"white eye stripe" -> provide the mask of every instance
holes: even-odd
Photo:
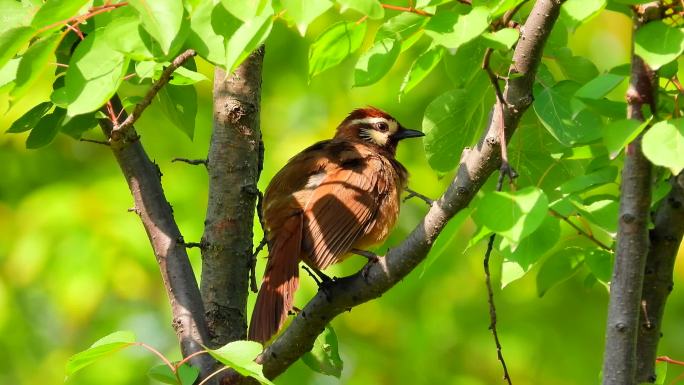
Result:
[[[398,130],[398,126],[397,122],[393,120],[389,120],[383,117],[365,117],[367,118],[356,119],[351,121],[351,125],[358,124],[367,124],[371,125],[377,123],[387,123],[390,133],[394,133]]]

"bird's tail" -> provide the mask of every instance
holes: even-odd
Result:
[[[269,259],[250,322],[248,339],[264,343],[277,333],[285,321],[289,312],[293,307],[294,294],[298,287],[299,279],[298,265],[301,248],[301,217],[292,217],[283,227],[274,243],[269,255]]]

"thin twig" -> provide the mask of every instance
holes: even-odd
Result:
[[[183,162],[192,165],[204,165],[206,168],[208,161],[205,159],[196,159],[178,158],[174,158],[173,157],[172,162]]]
[[[502,347],[498,335],[496,326],[497,324],[497,317],[493,290],[491,282],[491,276],[489,263],[496,235],[493,233],[489,238],[488,245],[485,254],[483,263],[487,290],[490,321],[489,329],[490,329],[492,333],[497,351],[497,355],[498,359],[501,363],[505,379],[509,385],[512,385],[511,379],[507,367],[502,351]],[[504,172],[500,172],[496,188],[497,191],[501,191],[504,181],[507,176]]]
[[[198,385],[202,385],[206,384],[209,380],[218,374],[230,368],[226,366],[223,367],[213,372],[201,381]]]
[[[607,251],[612,251],[612,248],[611,248],[593,236],[593,234],[589,233],[574,223],[567,217],[552,209],[549,209],[549,213],[554,216],[561,219],[572,227],[581,235],[587,238],[596,244],[601,248]]]
[[[433,16],[433,14],[425,11],[423,10],[417,9],[412,6],[406,7],[399,6],[388,4],[381,4],[383,8],[393,10],[414,13],[423,16],[429,17]]]
[[[206,245],[202,242],[183,242],[182,244],[187,248],[196,248],[203,249]]]
[[[164,86],[169,82],[174,71],[181,66],[192,57],[196,56],[196,51],[192,49],[188,49],[176,57],[169,66],[164,69],[159,79],[154,83],[141,102],[136,105],[133,110],[121,124],[115,124],[110,134],[113,143],[120,143],[125,141],[129,130],[141,115],[144,110],[150,105],[153,99],[160,90]]]
[[[80,138],[79,141],[84,142],[86,142],[98,144],[108,146],[110,146],[109,142],[105,141],[92,139],[84,138]]]
[[[180,361],[175,364],[176,370],[191,359],[199,355],[209,353],[207,350],[202,350],[193,353],[185,357]]]
[[[675,360],[667,356],[661,356],[656,358],[656,361],[665,362],[682,366],[684,366],[684,361],[681,361]]]
[[[403,199],[403,203],[414,197],[419,199],[425,202],[428,206],[432,206],[434,204],[434,200],[407,187],[405,189],[409,194]]]

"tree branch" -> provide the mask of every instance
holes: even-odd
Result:
[[[111,146],[118,147],[123,145],[127,142],[134,142],[138,139],[132,128],[135,123],[145,109],[149,106],[156,95],[170,80],[174,71],[185,63],[187,60],[196,55],[195,50],[189,49],[175,58],[169,66],[164,69],[159,79],[153,83],[152,87],[148,91],[144,98],[136,105],[130,115],[126,116],[121,124],[114,124],[109,133]]]
[[[202,243],[208,246],[202,250],[203,260],[201,282],[201,291],[206,313],[206,318],[212,347],[218,347],[232,341],[246,339],[248,285],[252,256],[253,221],[256,199],[258,193],[257,184],[259,174],[260,142],[259,114],[262,66],[264,47],[256,49],[227,79],[225,72],[219,68],[215,70],[213,95],[214,113],[213,129],[206,166],[209,174],[209,192],[205,226]]]
[[[671,180],[672,190],[659,206],[654,216],[654,228],[649,232],[650,248],[647,256],[644,280],[642,292],[642,304],[647,312],[641,312],[637,341],[637,370],[636,379],[637,383],[656,381],[655,370],[658,343],[661,337],[661,329],[664,310],[667,298],[673,288],[673,272],[676,256],[684,234],[684,171],[677,176],[673,176]]]
[[[110,146],[127,182],[135,203],[135,211],[140,217],[157,260],[170,303],[173,316],[173,324],[184,357],[203,350],[202,344],[207,344],[207,330],[204,321],[204,311],[199,290],[182,239],[180,231],[174,219],[171,207],[165,197],[161,183],[159,168],[148,157],[140,141],[136,140],[117,146]],[[209,355],[203,354],[194,357],[190,360],[191,364],[200,369],[202,379],[213,371],[215,361]],[[114,129],[112,121],[102,118],[99,122],[105,135],[111,139],[111,134]],[[120,99],[116,96],[111,101],[113,108],[123,111]],[[137,137],[134,127],[130,125],[128,129],[133,136]]]
[[[320,291],[297,316],[286,330],[256,359],[263,364],[265,376],[275,378],[312,347],[314,340],[334,317],[349,308],[380,296],[413,270],[426,256],[440,232],[451,218],[462,209],[466,207],[491,174],[500,166],[499,130],[502,125],[498,114],[491,114],[492,118],[479,143],[473,148],[464,152],[456,177],[442,197],[431,206],[426,216],[403,242],[388,252],[386,257],[369,267],[365,276],[360,272],[352,276],[339,279],[326,287],[326,294]],[[519,43],[516,48],[504,95],[509,108],[505,108],[503,116],[506,135],[510,138],[523,114],[533,101],[532,88],[545,42],[558,16],[562,0],[538,0],[528,18]]]
[[[642,152],[641,145],[643,134],[627,145],[620,189],[620,202],[618,230],[613,274],[611,279],[606,330],[606,342],[603,366],[603,385],[635,385],[636,361],[636,346],[644,269],[649,246],[648,233],[649,214],[651,198],[651,165]],[[628,110],[628,118],[644,121],[642,109],[643,105],[654,105],[655,91],[654,74],[641,58],[632,53],[630,85],[627,92]],[[635,32],[647,21],[644,10],[653,6],[658,7],[657,2],[637,7],[634,19],[634,28]]]

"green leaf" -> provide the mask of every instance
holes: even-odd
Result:
[[[138,11],[144,28],[160,45],[164,53],[168,54],[171,47],[172,43],[180,31],[184,12],[182,2],[175,0],[129,0],[130,5]]]
[[[558,189],[564,195],[582,192],[586,191],[588,189],[611,182],[614,182],[617,177],[618,170],[616,166],[609,166],[587,174],[580,175],[560,185]]]
[[[499,244],[499,249],[505,258],[506,261],[517,264],[523,273],[528,272],[532,266],[554,247],[560,238],[560,226],[559,219],[550,215],[546,215],[541,225],[531,234],[523,239],[518,244],[512,243],[508,238],[502,238]],[[502,288],[514,280],[502,278]]]
[[[235,68],[241,64],[243,60],[267,38],[273,25],[273,8],[268,4],[259,15],[251,20],[241,25],[232,35],[226,43],[226,55],[225,64],[227,72],[232,72]]]
[[[232,368],[242,375],[253,377],[263,384],[272,385],[274,384],[266,378],[263,374],[261,365],[257,364],[254,360],[262,351],[262,345],[257,342],[251,341],[234,341],[216,350],[207,350],[213,357],[225,365]]]
[[[191,139],[194,137],[195,121],[197,113],[197,93],[193,85],[183,86],[178,86],[169,84],[160,90],[157,96],[166,115],[173,124],[183,132]]]
[[[47,0],[38,10],[34,16],[31,23],[32,26],[37,29],[65,20],[77,15],[78,12],[89,0]],[[60,28],[64,26],[58,24],[52,28]]]
[[[287,9],[286,16],[294,21],[298,31],[303,36],[305,35],[308,25],[321,15],[331,8],[333,4],[328,0],[309,0],[305,1],[297,0],[281,0],[284,8]]]
[[[512,9],[524,1],[525,0],[500,0],[496,5],[492,6],[490,12],[492,21],[504,15],[507,11]]]
[[[334,24],[319,35],[311,46],[309,52],[309,77],[310,79],[324,71],[340,63],[361,46],[367,27],[366,22],[358,25],[354,22],[339,22]]]
[[[66,365],[66,373],[67,377],[72,375],[85,367],[90,365],[105,356],[121,350],[134,344],[136,339],[135,335],[129,331],[117,331],[102,338],[94,343],[91,347],[86,350],[76,354],[70,357]]]
[[[602,199],[587,205],[582,204],[572,199],[571,202],[577,209],[580,214],[587,220],[611,233],[617,232],[619,211],[619,202],[615,199]]]
[[[136,75],[141,79],[150,78],[154,80],[159,79],[165,68],[169,66],[171,62],[162,62],[160,63],[152,61],[142,61],[136,63],[135,66]],[[183,66],[178,68],[174,71],[168,84],[181,85],[189,85],[208,80],[206,76],[201,73],[192,70]],[[192,62],[191,58],[188,62]]]
[[[16,75],[18,66],[21,59],[19,57],[15,59],[11,59],[5,66],[0,68],[0,94],[6,89],[14,86],[14,80],[16,79]]]
[[[40,120],[54,105],[50,102],[42,102],[32,108],[28,111],[22,116],[14,122],[6,132],[7,133],[19,133],[27,131],[33,129]]]
[[[412,13],[405,12],[389,19],[380,27],[375,36],[375,41],[379,41],[388,38],[394,38],[402,41],[401,50],[403,52],[416,43],[422,34],[422,27],[427,23],[429,19],[423,16]]]
[[[115,18],[105,26],[102,32],[104,38],[113,49],[121,53],[127,54],[131,59],[139,61],[144,60],[151,60],[154,56],[146,46],[139,32],[140,21],[138,17],[132,15],[128,16],[120,16]]]
[[[366,86],[375,83],[389,71],[399,55],[401,48],[401,43],[394,39],[388,38],[377,42],[367,51],[361,55],[355,67],[354,76],[355,81],[354,86]]]
[[[249,21],[262,11],[268,2],[267,0],[242,0],[238,1],[232,0],[221,0],[222,5],[229,12],[239,19],[245,22]],[[212,3],[212,1],[207,1],[207,3]]]
[[[610,159],[615,159],[624,147],[638,136],[649,123],[630,119],[622,119],[610,123],[601,128],[602,132],[603,141],[610,154]]]
[[[62,121],[65,115],[65,109],[58,108],[53,113],[43,116],[33,129],[30,132],[26,142],[26,149],[36,149],[47,145],[52,142],[52,141],[58,132]]]
[[[427,106],[422,124],[422,130],[426,135],[423,142],[428,162],[435,171],[442,172],[447,172],[453,169],[458,163],[462,152],[465,147],[475,142],[486,118],[493,95],[490,89],[487,76],[482,70],[467,88],[461,88],[449,91],[439,96]]]
[[[337,337],[333,329],[330,325],[326,325],[325,330],[315,339],[312,351],[305,353],[302,357],[302,361],[310,368],[316,372],[340,378],[343,367],[343,362],[340,357],[338,351],[338,342]]]
[[[71,117],[66,117],[62,123],[60,130],[65,134],[75,139],[80,139],[83,133],[97,126],[98,122],[95,116],[97,112],[93,112],[85,114],[79,115]]]
[[[62,35],[57,33],[48,36],[36,42],[29,47],[20,60],[17,70],[15,85],[10,94],[10,98],[13,104],[24,95],[41,75],[48,67],[48,63],[54,56],[54,52],[61,39]]]
[[[668,363],[666,362],[661,361],[657,361],[655,364],[656,380],[653,385],[664,385],[667,373]]]
[[[122,81],[129,61],[124,54],[115,50],[110,46],[101,33],[95,32],[80,43],[74,52],[67,70],[65,80],[66,95],[69,102],[67,111],[70,116],[91,112],[98,109],[114,95]]]
[[[572,146],[579,143],[586,143],[598,139],[601,134],[600,129],[602,122],[599,116],[590,110],[584,109],[574,114],[571,107],[572,96],[577,89],[577,85],[571,82],[564,81],[558,83],[552,87],[546,88],[540,93],[536,97],[533,104],[535,112],[543,124],[552,135],[562,144],[568,146]]]
[[[381,3],[377,0],[336,0],[337,3],[341,5],[343,9],[345,8],[349,8],[359,12],[362,14],[368,16],[371,20],[380,19],[384,18],[385,13]]]
[[[162,364],[152,367],[147,373],[150,378],[166,384],[179,385],[192,385],[199,375],[199,369],[196,368],[185,363],[177,369],[178,379],[175,374],[168,365]],[[180,380],[179,384],[178,377]]]
[[[585,256],[585,262],[593,274],[601,281],[607,284],[611,279],[613,267],[614,255],[606,250],[597,248],[588,251]]]
[[[0,15],[2,15],[2,23],[0,23],[0,34],[1,34],[10,29],[30,24],[31,19],[35,11],[34,7],[23,4],[17,1],[0,1]]]
[[[440,62],[444,54],[444,48],[437,46],[435,47],[430,47],[415,60],[405,77],[400,88],[400,96],[410,91],[427,77]]]
[[[606,7],[607,0],[568,0],[561,6],[561,15],[567,23],[569,27],[573,29],[595,16]]]
[[[593,100],[601,99],[626,79],[624,76],[617,75],[610,73],[604,73],[593,79],[584,85],[575,93],[575,97]]]
[[[470,12],[464,15],[460,15],[451,11],[446,11],[440,12],[433,16],[425,26],[426,34],[432,38],[434,42],[447,48],[455,49],[481,35],[489,27],[489,9],[486,7],[474,7]]]
[[[571,277],[579,268],[584,260],[584,256],[585,250],[578,247],[571,247],[559,251],[550,256],[542,265],[537,275],[537,293],[540,298],[553,286]]]
[[[0,35],[0,68],[4,66],[10,59],[14,57],[17,53],[31,38],[35,32],[35,29],[31,27],[18,27],[6,31]]]
[[[481,35],[486,46],[496,49],[504,51],[511,49],[514,44],[518,41],[519,35],[519,30],[512,28],[505,28],[495,32],[486,32]]]
[[[548,209],[548,199],[541,189],[531,186],[512,193],[493,191],[485,193],[473,215],[473,219],[479,226],[484,226],[508,239],[513,243],[517,243],[535,231],[546,217]]]
[[[653,70],[657,70],[662,66],[678,58],[684,50],[684,29],[669,26],[662,21],[656,20],[648,23],[637,30],[635,36],[635,53],[644,59],[644,60]]]
[[[212,24],[212,14],[215,8],[218,8],[218,13],[224,9],[221,5],[215,6],[212,1],[202,1],[192,14],[190,21],[190,32],[187,41],[188,45],[195,48],[199,56],[213,63],[224,67],[226,58],[224,37],[214,31]]]
[[[454,53],[447,51],[443,58],[449,78],[453,81],[455,88],[462,88],[472,80],[474,76],[482,72],[481,65],[483,56],[486,49],[484,42],[480,39],[476,39],[463,45]]]
[[[642,145],[643,151],[645,155],[650,161],[656,165],[667,167],[676,176],[684,167],[684,118],[679,118],[671,120],[658,122],[651,127],[644,135]]]
[[[571,51],[566,46],[558,49],[554,50],[556,61],[564,75],[570,80],[573,80],[582,84],[586,83],[593,79],[599,75],[598,69],[596,67],[591,61],[584,57],[572,55]]]

